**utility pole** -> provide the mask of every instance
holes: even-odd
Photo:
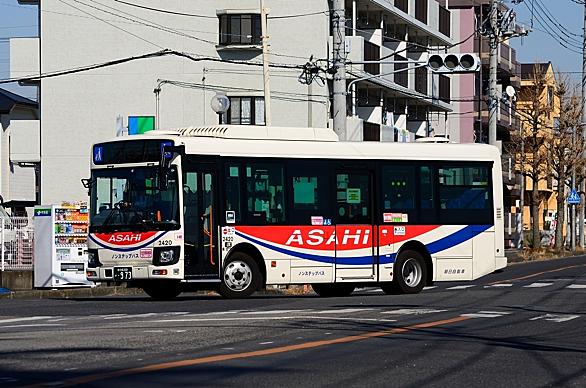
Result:
[[[498,17],[498,5],[497,0],[491,0],[490,7],[490,17],[489,68],[489,132],[488,140],[489,144],[496,146],[497,136],[497,110],[499,102],[497,95],[497,77],[498,55],[498,42],[500,35],[500,31]]]
[[[333,78],[333,127],[334,131],[338,136],[340,140],[347,140],[347,110],[346,87],[346,71],[345,67],[346,63],[345,42],[345,26],[346,22],[345,15],[345,0],[333,0],[333,8],[332,12],[333,22],[333,67],[335,71]]]
[[[581,133],[586,141],[586,132],[584,129],[584,125],[586,125],[586,1],[584,4],[584,18],[583,43],[582,86],[582,111],[580,129]],[[582,193],[584,193],[586,185],[583,179],[580,186],[581,188],[581,203],[579,225],[579,242],[582,249],[585,247],[584,225],[585,213],[586,208],[585,203],[586,199]],[[586,157],[585,153],[582,157]]]
[[[271,107],[270,84],[269,63],[268,52],[269,46],[268,41],[269,37],[267,31],[267,11],[264,5],[264,0],[260,0],[261,16],[261,25],[263,60],[263,69],[264,91],[265,119],[266,126],[271,126]]]

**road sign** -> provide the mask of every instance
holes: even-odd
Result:
[[[580,196],[574,188],[567,199],[567,203],[571,205],[576,205],[580,204],[581,201]]]

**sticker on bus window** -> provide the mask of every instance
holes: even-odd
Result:
[[[326,219],[324,219],[323,225],[326,226],[331,226],[332,224],[332,220],[328,218]]]
[[[235,211],[226,211],[226,223],[233,224],[235,223]]]
[[[403,213],[402,216],[401,222],[406,223],[408,222],[408,215],[407,213]]]
[[[407,218],[407,214],[397,213],[383,213],[383,220],[385,223],[406,222]],[[405,219],[405,221],[402,220]]]
[[[361,189],[359,188],[347,188],[346,191],[346,202],[349,204],[360,204],[361,200]]]
[[[318,226],[324,225],[324,220],[322,216],[311,216],[311,225]]]

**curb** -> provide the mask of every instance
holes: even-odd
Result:
[[[0,295],[0,299],[39,299],[58,298],[63,299],[83,297],[114,296],[126,295],[135,296],[140,296],[149,297],[139,288],[129,288],[122,286],[99,286],[91,288],[87,287],[83,288],[56,289],[46,290],[34,290],[12,291]],[[254,295],[300,295],[299,291],[292,289],[267,288],[262,290],[257,291]],[[201,295],[209,295],[210,291],[201,290],[194,293]]]
[[[129,288],[118,286],[112,287],[99,287],[87,288],[39,290],[12,291],[5,294],[0,294],[0,299],[34,299],[57,298],[66,298],[102,296],[125,295],[145,295],[141,289],[137,288]]]

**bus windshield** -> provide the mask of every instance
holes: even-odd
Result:
[[[161,184],[162,173],[158,167],[133,167],[131,168],[103,169],[93,171],[92,176],[90,228],[90,232],[102,232],[146,230],[168,230],[179,229],[179,212],[178,179],[176,167],[171,167],[166,174],[166,184]]]

